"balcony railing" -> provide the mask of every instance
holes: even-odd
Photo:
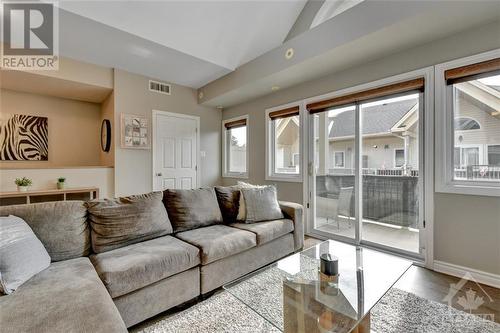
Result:
[[[399,177],[403,176],[412,177],[419,177],[419,171],[412,169],[404,169],[400,168],[396,169],[388,169],[366,168],[362,168],[362,175],[385,176],[395,176]],[[328,175],[355,175],[355,169],[347,168],[343,169],[339,168],[329,169]]]
[[[500,166],[482,165],[470,165],[463,168],[455,168],[454,175],[455,179],[472,180],[500,180]]]
[[[363,187],[363,218],[388,224],[414,228],[418,228],[418,178],[407,176],[393,176],[366,175],[363,179],[362,185]],[[347,206],[342,208],[342,210],[347,210],[349,216],[355,217],[355,203],[353,191],[355,180],[353,175],[326,175],[326,176],[316,176],[316,195],[334,201],[339,204],[342,191],[349,189],[351,194],[347,201],[342,204]]]

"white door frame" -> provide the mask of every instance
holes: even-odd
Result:
[[[348,94],[418,77],[425,77],[425,87],[421,102],[424,107],[423,113],[419,115],[419,121],[426,126],[419,126],[419,145],[420,157],[419,161],[421,177],[419,177],[419,185],[423,186],[423,191],[419,191],[424,198],[420,197],[420,220],[425,226],[420,233],[420,247],[426,248],[422,251],[425,262],[421,262],[428,268],[433,268],[434,248],[433,240],[434,214],[434,74],[433,67],[428,67],[375,81],[317,96],[303,100],[303,107],[309,103]],[[331,236],[314,230],[312,223],[315,215],[314,195],[315,191],[314,168],[314,141],[310,137],[313,132],[313,117],[304,111],[303,125],[304,142],[307,147],[303,162],[307,167],[307,175],[304,179],[303,187],[306,224],[305,233],[321,238],[331,238]],[[410,258],[414,257],[395,248],[391,248],[380,244],[372,244],[366,240],[357,244],[368,247],[373,246],[379,250],[393,252]],[[339,240],[355,243],[352,239],[339,236]],[[355,126],[359,128],[358,121]]]
[[[194,116],[178,113],[169,112],[160,110],[153,109],[152,112],[152,148],[152,188],[154,191],[155,177],[155,148],[157,143],[156,140],[156,116],[161,115],[194,120],[196,121],[196,143],[197,147],[196,156],[196,186],[198,189],[201,185],[201,173],[200,162],[201,158],[200,149],[200,116]]]

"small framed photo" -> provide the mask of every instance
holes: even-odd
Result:
[[[149,121],[147,117],[136,115],[131,114],[127,114],[121,113],[121,148],[140,149],[150,149],[149,125]]]

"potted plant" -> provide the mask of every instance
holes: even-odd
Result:
[[[28,178],[24,177],[20,178],[16,178],[15,181],[16,186],[17,184],[18,190],[19,191],[24,192],[28,191],[28,189],[32,184],[32,180]]]
[[[66,185],[65,180],[66,182],[66,178],[64,177],[59,177],[57,183],[57,188],[60,189],[64,189]]]

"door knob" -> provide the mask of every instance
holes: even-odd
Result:
[[[160,177],[161,175],[162,177],[162,173],[157,173],[156,176]]]

